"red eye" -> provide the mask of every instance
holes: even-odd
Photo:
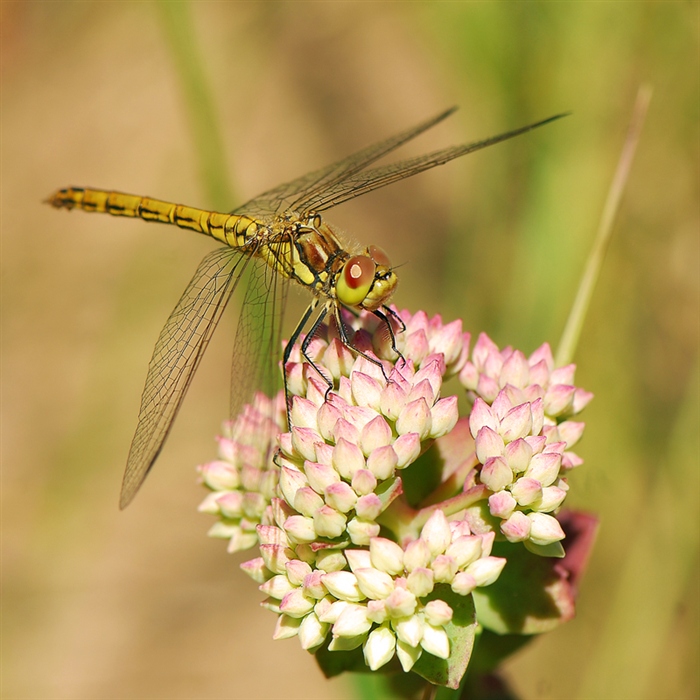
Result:
[[[387,267],[391,269],[391,264],[389,259],[387,255],[383,249],[374,245],[368,246],[368,253],[372,260],[378,265]]]
[[[344,267],[343,273],[347,286],[351,289],[356,289],[371,282],[374,276],[375,268],[374,262],[369,258],[365,256],[354,256],[348,260]]]
[[[374,262],[367,256],[353,256],[346,262],[338,279],[336,290],[337,297],[341,303],[350,306],[357,306],[363,302],[373,284],[376,266]]]

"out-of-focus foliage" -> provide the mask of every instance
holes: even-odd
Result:
[[[205,539],[192,466],[214,456],[212,437],[225,414],[234,317],[219,330],[156,470],[134,504],[121,515],[116,508],[118,489],[148,359],[158,331],[210,242],[166,227],[50,210],[39,202],[61,185],[93,185],[208,206],[233,180],[238,197],[229,206],[457,103],[462,108],[452,120],[406,149],[409,154],[480,138],[568,109],[574,114],[558,123],[343,206],[328,216],[360,244],[380,244],[401,267],[398,306],[465,318],[465,327],[528,350],[558,340],[601,212],[638,85],[649,81],[655,92],[613,239],[577,354],[577,380],[597,396],[584,418],[588,424],[575,506],[600,513],[602,526],[591,566],[581,584],[577,619],[530,645],[505,667],[511,686],[526,698],[694,698],[700,691],[698,679],[698,185],[698,5],[684,2],[562,3],[191,3],[182,33],[154,3],[2,3],[3,481],[4,630],[3,691],[7,698],[220,697],[346,697],[343,682],[325,683],[296,643],[272,642],[270,617],[257,609],[258,594],[216,542]],[[228,170],[217,182],[199,156],[219,133]]]

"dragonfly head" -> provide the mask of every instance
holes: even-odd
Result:
[[[350,257],[345,263],[340,272],[336,285],[337,299],[346,306],[357,307],[370,311],[374,311],[388,302],[396,287],[398,279],[385,252],[377,246],[369,246],[363,254]]]

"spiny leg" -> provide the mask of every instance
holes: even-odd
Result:
[[[289,429],[292,427],[290,413],[291,405],[287,376],[287,365],[291,355],[291,351],[316,308],[319,302],[319,298],[314,298],[305,311],[301,320],[296,327],[286,345],[284,350],[282,363],[285,398],[285,404]],[[318,325],[315,322],[314,328]]]
[[[388,306],[383,306],[382,308],[386,313],[377,309],[372,312],[376,317],[383,321],[390,337],[391,345],[392,350],[396,353],[403,362],[405,362],[405,358],[396,346],[396,337],[390,321],[390,318],[394,320],[399,324],[400,328],[399,332],[403,333],[406,329],[406,327],[399,315]]]
[[[356,353],[375,365],[379,367],[385,380],[389,382],[383,363],[378,359],[368,354],[356,347],[351,343],[346,331],[346,327],[342,320],[340,312],[340,306],[336,305],[334,309],[334,315],[341,342],[352,351]]]
[[[327,400],[330,392],[333,388],[333,380],[328,378],[322,370],[313,360],[308,354],[307,350],[318,328],[325,318],[328,312],[329,306],[326,304],[313,324],[302,343],[301,350],[302,355],[307,361],[317,372],[323,379],[327,385],[327,389],[324,396],[324,400]]]

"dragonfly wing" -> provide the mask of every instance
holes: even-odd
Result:
[[[348,200],[404,179],[462,156],[506,140],[558,119],[567,115],[562,114],[489,138],[468,144],[442,149],[426,155],[408,159],[384,166],[352,174],[333,186],[317,193],[307,203],[309,210],[322,212]]]
[[[255,261],[255,267],[251,266],[250,275],[243,302],[234,344],[231,379],[231,418],[235,419],[245,402],[250,400],[255,390],[259,390],[272,398],[280,385],[281,378],[278,363],[282,350],[281,332],[289,280],[273,270],[262,261]],[[274,243],[267,245],[274,247]]]
[[[337,162],[269,190],[239,207],[230,213],[272,217],[287,210],[294,211],[307,212],[314,209],[313,203],[323,192],[348,178],[446,118],[455,111],[454,107],[394,136],[369,146]]]
[[[131,444],[120,497],[120,508],[125,508],[136,494],[160,452],[184,397],[214,330],[244,269],[251,258],[237,250],[226,247],[211,252],[204,258],[160,334],[151,359],[142,398],[137,428]]]

